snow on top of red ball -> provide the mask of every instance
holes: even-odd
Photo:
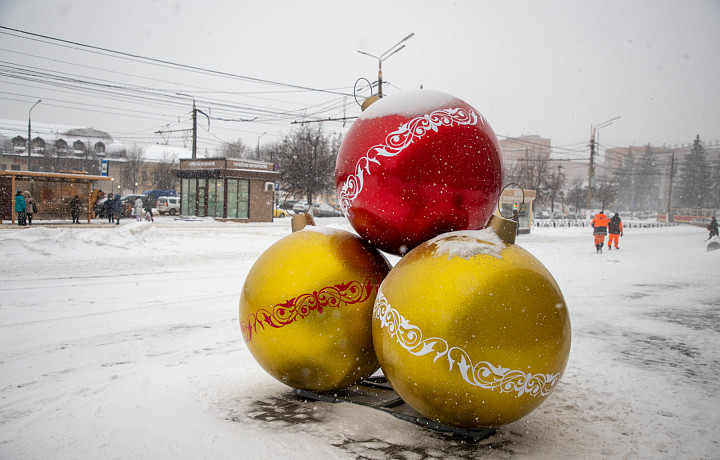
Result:
[[[398,115],[410,118],[423,115],[437,109],[439,107],[450,107],[459,100],[455,97],[439,91],[426,89],[420,89],[416,90],[409,90],[394,94],[390,97],[383,98],[369,106],[358,118],[363,119],[378,118],[390,115]]]

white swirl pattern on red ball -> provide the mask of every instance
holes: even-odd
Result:
[[[347,177],[339,193],[339,198],[341,209],[346,216],[353,200],[359,195],[363,188],[364,174],[371,175],[370,164],[381,164],[379,157],[392,157],[397,155],[414,142],[424,136],[429,132],[437,132],[439,127],[447,127],[455,125],[475,125],[479,119],[482,124],[488,124],[483,116],[465,108],[448,108],[438,110],[412,119],[387,135],[384,144],[378,144],[369,148],[364,156],[357,161],[354,174]]]

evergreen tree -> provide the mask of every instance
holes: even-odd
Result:
[[[701,208],[709,206],[712,200],[711,191],[711,173],[706,160],[706,152],[698,134],[692,147],[689,155],[684,159],[681,173],[680,202],[685,206],[692,208]]]
[[[709,204],[712,208],[719,209],[720,207],[720,153],[715,161],[711,160],[709,162],[713,165],[712,169],[713,169],[710,188],[710,197]]]
[[[632,149],[630,149],[627,155],[624,156],[621,166],[619,171],[615,171],[615,184],[617,195],[618,204],[632,211],[635,211],[635,201],[634,201],[636,185],[636,172],[637,167],[635,159],[632,153]]]
[[[647,144],[643,157],[640,159],[636,173],[636,190],[635,201],[638,207],[641,211],[656,210],[658,205],[659,183],[659,179],[656,162],[651,145]]]

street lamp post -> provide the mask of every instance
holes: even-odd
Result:
[[[28,157],[27,166],[27,170],[30,171],[31,167],[31,113],[34,107],[38,105],[41,101],[42,100],[39,100],[30,108],[28,116],[28,130],[27,149]]]
[[[267,134],[267,132],[263,132],[262,134],[258,136],[257,142],[256,155],[256,159],[259,160],[260,160],[260,140],[263,136]]]
[[[600,129],[610,125],[613,122],[622,117],[618,116],[601,123],[593,127],[591,132],[590,149],[590,162],[588,172],[587,208],[587,212],[588,220],[591,216],[592,184],[592,179],[594,175],[595,165],[594,167],[595,146],[596,132]]]
[[[358,50],[358,53],[370,56],[378,60],[378,97],[381,98],[383,97],[382,90],[382,61],[388,58],[402,49],[406,45],[398,46],[415,35],[411,33],[379,56],[376,56],[366,52]]]

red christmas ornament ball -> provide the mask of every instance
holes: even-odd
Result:
[[[400,256],[426,241],[447,231],[484,229],[497,206],[503,180],[502,158],[499,143],[489,123],[476,109],[456,97],[434,90],[412,90],[385,97],[371,105],[353,124],[342,143],[336,163],[336,188],[341,207],[355,230],[378,249]]]

